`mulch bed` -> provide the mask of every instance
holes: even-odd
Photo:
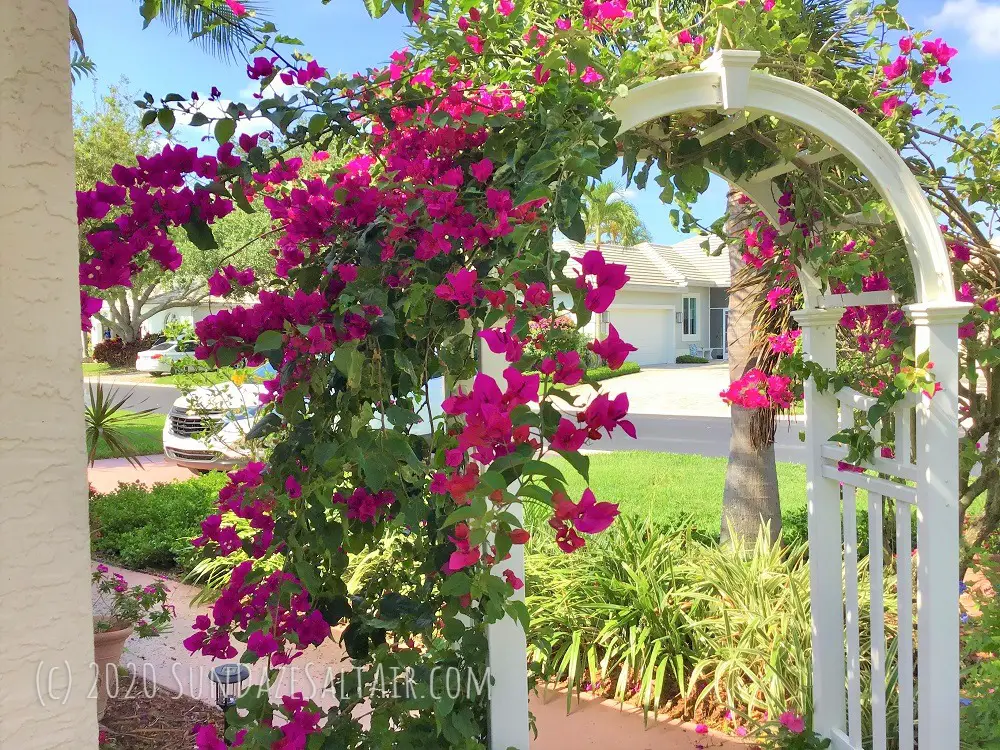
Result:
[[[104,741],[100,748],[111,750],[179,750],[193,746],[192,730],[196,725],[212,724],[222,729],[222,714],[214,705],[172,692],[140,678],[123,675],[120,681],[122,693],[119,697],[109,700],[107,710],[101,725]]]

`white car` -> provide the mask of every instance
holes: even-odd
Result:
[[[153,374],[170,374],[175,363],[184,358],[193,356],[196,345],[195,341],[168,341],[154,345],[152,348],[137,353],[136,370]]]
[[[176,400],[167,417],[162,434],[165,457],[177,465],[198,470],[228,470],[246,463],[252,458],[246,446],[246,436],[257,422],[260,409],[259,399],[265,388],[259,382],[275,377],[275,370],[266,364],[253,371],[254,382],[238,386],[231,382],[198,388]],[[444,377],[430,379],[428,386],[431,403],[431,418],[435,425],[443,416],[442,404],[445,398]],[[423,418],[409,430],[411,435],[429,435],[433,429],[426,417],[427,410],[418,397],[417,414]],[[372,428],[382,427],[382,416],[377,411],[370,424]]]
[[[266,364],[254,371],[253,381],[237,386],[233,381],[197,388],[175,400],[165,422],[162,435],[164,454],[168,460],[178,465],[199,470],[227,470],[246,463],[250,458],[245,445],[245,437],[256,423],[260,407],[259,400],[265,389],[260,381],[274,377],[275,370]]]

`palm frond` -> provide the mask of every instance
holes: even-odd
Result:
[[[172,33],[184,34],[196,41],[208,53],[222,59],[237,59],[256,43],[248,18],[237,17],[224,2],[213,5],[209,8],[196,0],[160,0],[157,16]],[[252,17],[263,17],[267,15],[267,3],[259,0],[248,0],[242,3]]]
[[[96,65],[93,60],[77,51],[74,51],[71,58],[70,65],[71,78],[74,83],[86,76],[90,76],[94,74],[96,70]]]

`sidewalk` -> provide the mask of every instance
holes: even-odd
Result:
[[[612,399],[622,393],[627,393],[629,401],[629,413],[637,415],[656,415],[722,417],[729,418],[731,410],[718,395],[729,386],[728,363],[720,361],[701,365],[664,365],[644,367],[640,372],[605,380],[600,383],[600,392],[608,394]],[[575,395],[584,397],[581,403],[588,403],[593,392],[588,386],[576,386],[569,390]]]
[[[106,493],[115,490],[119,484],[139,482],[148,487],[158,483],[165,483],[189,479],[197,475],[194,471],[180,467],[168,462],[163,455],[152,455],[138,458],[143,468],[138,468],[132,465],[124,458],[106,459],[96,461],[93,467],[88,467],[87,472],[88,481],[97,492]]]
[[[531,750],[606,750],[610,748],[627,748],[631,750],[736,750],[747,746],[719,734],[697,734],[692,726],[650,718],[648,728],[644,724],[641,710],[627,705],[621,710],[616,703],[585,696],[575,704],[567,716],[565,691],[540,691],[529,700],[529,708],[535,716],[539,736],[531,742]],[[209,606],[192,607],[190,603],[198,588],[170,581],[170,601],[176,608],[177,616],[170,631],[157,638],[139,640],[134,637],[128,641],[121,663],[136,675],[167,689],[209,703],[214,702],[214,688],[207,676],[219,662],[188,652],[182,641],[192,633],[192,623],[198,614],[210,614]],[[301,692],[327,709],[337,701],[333,691],[324,689],[331,675],[351,669],[350,661],[339,644],[340,629],[334,629],[333,637],[318,648],[310,647],[283,674],[271,693],[275,697]],[[111,567],[112,572],[120,572],[131,586],[155,581],[155,576]],[[263,675],[260,669],[252,671],[250,684],[261,684]],[[129,689],[129,681],[123,678],[121,690]],[[242,655],[242,644],[235,643],[237,647]]]
[[[83,376],[83,381],[85,385],[99,382],[105,385],[114,386],[140,385],[144,387],[152,387],[177,389],[176,384],[159,382],[157,378],[141,373],[127,373],[103,375],[87,375]]]

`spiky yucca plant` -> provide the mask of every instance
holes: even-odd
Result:
[[[106,388],[99,380],[88,384],[89,399],[85,407],[85,431],[88,463],[93,467],[99,446],[102,440],[112,452],[125,459],[131,464],[141,468],[137,448],[127,436],[125,430],[134,424],[137,418],[153,413],[154,409],[146,409],[135,411],[126,408],[134,392],[130,392],[120,397],[117,387]]]

